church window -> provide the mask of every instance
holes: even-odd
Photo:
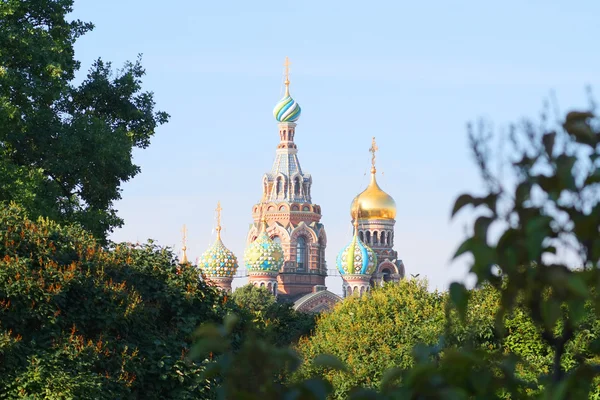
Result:
[[[301,210],[306,211],[310,211],[310,208],[307,206],[303,206],[303,209]]]
[[[390,269],[386,268],[385,268],[382,270],[384,283],[385,282],[389,282],[391,278],[390,277],[391,273]]]
[[[298,177],[296,177],[294,183],[294,187],[295,195],[298,196],[300,195],[300,189],[301,189],[300,185],[300,181]]]
[[[359,238],[363,243],[364,241],[364,235],[363,231],[359,231]]]
[[[273,242],[281,245],[281,238],[279,236],[275,236],[271,238],[273,239],[272,240]]]
[[[381,245],[385,245],[386,243],[385,231],[381,231],[380,234],[380,239],[379,237],[380,243]]]
[[[377,245],[378,243],[378,233],[379,232],[375,231],[373,233],[373,245]]]
[[[306,241],[305,237],[301,236],[299,236],[297,240],[296,253],[296,257],[297,267],[299,270],[303,270],[306,268],[307,256],[307,248]]]
[[[291,209],[293,211],[299,211],[299,207],[297,205],[293,205]]]
[[[371,233],[370,231],[366,231],[365,234],[366,243],[370,245],[372,244],[371,241]]]
[[[282,186],[281,177],[278,177],[277,180],[276,189],[276,193],[279,195],[282,191]]]

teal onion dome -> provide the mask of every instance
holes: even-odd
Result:
[[[198,266],[207,277],[233,277],[238,269],[238,262],[236,256],[228,249],[224,245],[219,236],[214,244],[201,255]]]
[[[374,251],[360,240],[355,234],[349,244],[343,249],[342,249],[337,258],[337,266],[341,275],[362,274],[370,275],[375,271],[377,264],[377,257]]]
[[[259,235],[256,240],[247,246],[244,256],[245,265],[249,273],[250,272],[278,272],[284,263],[284,254],[281,246],[270,239],[264,229]]]
[[[286,89],[286,96],[279,101],[273,110],[273,114],[275,118],[278,122],[296,122],[299,118],[301,113],[301,109],[298,103],[290,96],[288,91]]]

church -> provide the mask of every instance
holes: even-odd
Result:
[[[318,312],[330,309],[343,298],[326,289],[325,282],[327,271],[325,256],[327,237],[325,227],[321,222],[321,207],[313,201],[311,192],[312,176],[302,169],[298,156],[298,148],[294,141],[298,121],[301,115],[300,105],[290,95],[289,62],[286,56],[285,69],[285,94],[272,111],[278,126],[279,140],[275,152],[275,158],[271,169],[262,176],[260,201],[252,207],[251,214],[252,222],[246,238],[247,245],[244,254],[244,263],[250,283],[267,289],[281,300],[293,302],[297,310],[307,312]],[[364,295],[373,287],[389,281],[397,282],[405,276],[405,269],[394,248],[394,229],[396,213],[396,205],[394,199],[380,188],[377,182],[376,156],[377,146],[373,137],[370,151],[372,155],[370,184],[351,201],[349,210],[353,225],[353,236],[346,247],[339,252],[336,262],[338,270],[343,279],[343,297]],[[223,290],[230,292],[232,283],[239,266],[237,258],[222,242],[220,218],[221,206],[217,205],[217,241],[198,259],[198,266],[205,278]],[[187,263],[186,248],[184,243],[182,261]]]

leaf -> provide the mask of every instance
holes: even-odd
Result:
[[[463,323],[466,321],[467,308],[469,299],[469,292],[463,284],[457,282],[453,282],[450,286],[449,291],[450,298],[459,313],[460,318]]]
[[[556,132],[552,131],[554,132],[549,132],[544,134],[542,138],[542,140],[546,153],[550,156],[552,156],[555,142],[556,134]]]
[[[487,232],[490,225],[494,222],[494,218],[489,217],[485,216],[481,216],[477,218],[474,224],[474,236],[485,242],[487,241]]]
[[[312,366],[346,372],[348,371],[347,366],[340,360],[336,357],[332,355],[328,354],[321,354],[314,358],[312,364],[314,365]]]
[[[455,202],[452,212],[451,216],[454,217],[457,212],[467,205],[472,204],[473,204],[474,199],[472,195],[467,194],[463,194],[459,196]]]
[[[402,376],[404,370],[399,367],[393,367],[386,370],[383,375],[381,382],[381,387],[384,392],[389,389],[398,384],[398,382]]]
[[[453,259],[455,259],[468,252],[471,252],[474,243],[473,238],[469,238],[464,241],[463,242],[456,251],[453,257]]]
[[[587,298],[589,294],[588,289],[583,279],[578,273],[573,273],[568,276],[567,281],[567,286],[572,293],[584,298]]]

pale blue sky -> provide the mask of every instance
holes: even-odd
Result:
[[[464,191],[476,190],[481,186],[467,146],[466,123],[484,116],[500,129],[525,116],[536,117],[550,91],[556,91],[562,110],[586,104],[584,85],[600,86],[600,54],[598,50],[600,1],[410,1],[295,1],[210,1],[75,0],[75,17],[95,23],[96,29],[78,41],[75,52],[85,71],[98,56],[119,66],[143,52],[143,63],[147,71],[143,87],[154,92],[158,108],[171,113],[171,122],[159,128],[150,148],[134,154],[143,172],[123,187],[123,200],[115,204],[126,225],[111,236],[116,241],[144,241],[150,237],[165,245],[180,246],[182,223],[189,226],[189,257],[196,259],[214,239],[214,209],[219,199],[223,206],[224,242],[242,260],[252,205],[260,199],[262,174],[271,168],[279,135],[271,110],[282,94],[282,62],[287,55],[292,61],[291,94],[304,109],[295,134],[302,168],[313,175],[313,201],[321,205],[328,237],[327,262],[334,269],[336,255],[350,238],[349,203],[366,186],[371,136],[376,136],[379,145],[378,164],[380,184],[397,202],[396,247],[409,273],[428,277],[431,287],[445,288],[451,280],[465,277],[464,262],[451,264],[449,258],[464,235],[464,223],[449,221],[450,210],[456,196]],[[329,278],[327,284],[338,293],[339,278]]]

